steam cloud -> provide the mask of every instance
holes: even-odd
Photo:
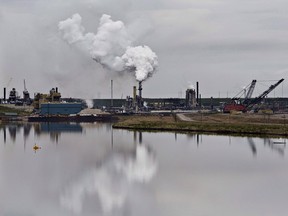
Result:
[[[85,33],[85,29],[82,25],[82,17],[78,14],[74,14],[72,17],[58,23],[58,27],[63,36],[63,39],[70,44],[75,44],[80,49],[87,53],[96,61],[110,70],[117,72],[134,72],[137,81],[143,81],[152,76],[158,66],[158,59],[156,54],[147,46],[139,46],[133,47],[131,38],[128,34],[126,27],[122,21],[113,21],[110,16],[105,14],[101,17],[98,29],[96,34],[92,33]]]
[[[196,90],[195,89],[195,87],[189,80],[188,85],[188,89]]]

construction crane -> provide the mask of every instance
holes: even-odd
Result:
[[[239,99],[239,98],[234,97],[233,99],[232,97],[232,103],[224,105],[223,111],[224,113],[228,113],[232,111],[238,111],[245,112],[252,109],[254,106],[254,105],[258,104],[273,90],[281,83],[285,80],[282,78],[276,83],[272,85],[265,91],[257,97],[253,99],[249,98],[252,94],[255,87],[256,81],[253,80],[251,84],[247,94],[246,97],[242,103],[241,102]]]
[[[249,101],[252,95],[255,88],[256,82],[256,80],[252,80],[252,82],[251,83],[248,91],[245,98],[244,97],[244,101],[241,103],[246,104],[249,102]]]
[[[248,85],[234,97],[231,100],[233,101],[229,104],[226,104],[223,109],[224,110],[222,111],[227,113],[233,110],[238,111],[246,112],[246,105],[250,100],[252,95],[257,81],[256,80],[252,80],[252,82]],[[240,97],[246,92],[247,92],[243,101],[241,103]],[[248,92],[247,90],[248,88]]]
[[[253,108],[254,105],[259,103],[273,90],[281,83],[285,80],[283,78],[281,79],[276,83],[272,85],[265,91],[257,97],[250,101],[247,105],[247,109],[249,109]]]

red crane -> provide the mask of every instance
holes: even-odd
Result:
[[[270,87],[257,97],[253,99],[251,99],[251,96],[255,87],[256,81],[257,80],[253,80],[249,86],[248,84],[249,89],[247,94],[246,95],[246,96],[242,102],[240,101],[240,97],[233,97],[231,103],[224,106],[223,111],[224,113],[228,113],[232,111],[238,111],[245,112],[252,109],[254,106],[254,105],[258,104],[273,90],[281,83],[285,80],[282,78],[274,84],[270,86]]]

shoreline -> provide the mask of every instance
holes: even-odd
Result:
[[[185,121],[180,119],[174,115],[162,117],[156,116],[148,116],[128,117],[120,118],[120,120],[112,125],[113,128],[118,129],[138,130],[147,131],[164,131],[171,132],[196,133],[205,133],[226,135],[259,136],[267,136],[284,137],[288,137],[288,124],[283,120],[278,118],[272,119],[270,115],[268,121],[260,115],[260,119],[252,115],[247,117],[246,113],[239,116],[232,116],[228,114],[211,114],[205,115],[205,121],[203,115],[199,114],[193,114],[194,119],[190,121]],[[211,118],[215,118],[216,115],[217,119],[211,120]],[[246,119],[241,116],[246,115]],[[240,121],[237,117],[242,118]],[[189,113],[187,116],[189,117]]]
[[[105,116],[104,120],[114,119],[111,122],[113,128],[118,129],[138,130],[147,131],[163,131],[172,132],[195,133],[205,133],[226,135],[259,136],[265,136],[288,137],[288,114],[284,113],[280,114],[266,113],[232,113],[228,114],[207,112],[201,111],[203,112],[191,113],[147,113],[127,115],[119,114]],[[0,124],[12,122],[27,122],[29,117],[34,116],[26,110],[20,109],[13,109],[9,107],[0,106],[2,113],[15,113],[18,115],[7,117],[9,116],[0,116]],[[59,121],[70,122],[80,122],[84,120],[87,122],[95,121],[96,122],[100,122],[102,113],[97,112],[98,118],[89,119],[97,111],[92,110],[89,110],[88,115],[82,116],[78,120],[76,117],[72,118],[62,118],[55,116],[51,119],[55,122]],[[41,121],[46,121],[41,118]],[[47,118],[48,123],[49,118]]]

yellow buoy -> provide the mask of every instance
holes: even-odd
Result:
[[[35,144],[33,147],[34,151],[38,151],[37,150],[41,149],[41,147]]]

